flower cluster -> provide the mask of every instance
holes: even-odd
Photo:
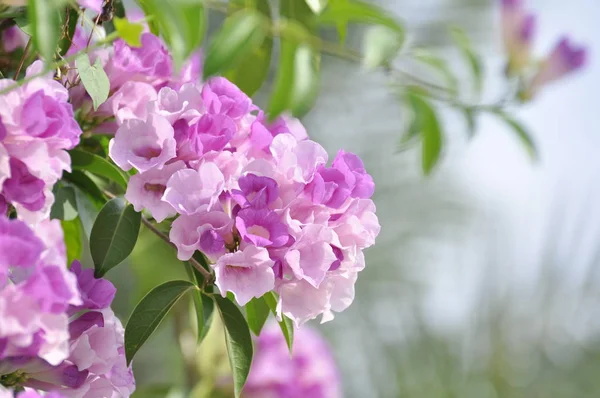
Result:
[[[78,262],[73,263],[70,272],[66,266],[65,248],[60,222],[56,220],[42,222],[36,225],[36,234],[24,223],[18,220],[9,220],[3,214],[0,218],[0,371],[2,384],[6,386],[24,386],[32,389],[57,392],[66,397],[85,397],[90,398],[130,396],[135,387],[132,372],[126,365],[123,344],[123,328],[109,307],[115,294],[115,287],[108,281],[94,278],[92,270],[83,270]],[[19,395],[24,397],[37,396],[32,392]]]
[[[305,327],[298,329],[295,335],[295,340],[291,357],[285,341],[276,323],[267,324],[256,341],[256,352],[252,364],[247,382],[242,394],[243,398],[258,398],[262,397],[283,398],[300,398],[304,397],[319,398],[338,398],[342,396],[340,378],[337,367],[327,344],[317,332],[309,328]]]
[[[120,125],[109,146],[109,154],[113,161],[125,171],[134,169],[138,172],[132,176],[125,196],[139,212],[147,209],[158,222],[177,215],[170,232],[170,239],[177,246],[179,259],[188,261],[198,249],[211,261],[216,277],[216,283],[223,295],[231,291],[240,305],[273,290],[280,295],[279,311],[300,324],[323,313],[323,321],[333,319],[332,311],[342,311],[352,302],[357,274],[364,266],[363,249],[372,245],[380,229],[371,197],[374,190],[374,182],[356,155],[340,151],[329,166],[327,152],[317,143],[308,139],[305,130],[298,120],[283,117],[270,124],[260,109],[239,89],[225,78],[216,77],[202,84],[185,83],[177,87],[166,85],[160,88],[155,99],[145,96],[138,83],[131,82],[126,96],[109,99],[107,106],[111,106]],[[138,60],[157,55],[148,48],[135,56]],[[150,67],[157,68],[161,63],[154,61]]]
[[[0,213],[6,214],[7,204],[14,206],[20,218],[30,223],[35,223],[48,218],[53,200],[52,187],[60,178],[64,170],[70,171],[70,158],[65,150],[74,148],[78,143],[82,131],[75,119],[72,105],[68,102],[69,94],[67,89],[49,75],[37,78],[22,86],[0,96]],[[41,61],[36,61],[27,70],[27,76],[35,75],[41,72],[43,67]],[[0,82],[0,90],[15,85],[15,81],[3,78]]]
[[[508,75],[520,75],[531,63],[531,46],[535,31],[535,15],[528,13],[524,8],[522,0],[501,0],[502,26],[503,40],[506,51],[509,56],[507,71]],[[586,55],[585,48],[573,45],[567,37],[562,37],[548,56],[535,71],[529,80],[526,87],[521,93],[522,99],[529,99],[543,86],[559,79],[583,67],[585,63]]]

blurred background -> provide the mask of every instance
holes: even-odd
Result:
[[[318,326],[328,339],[342,372],[345,397],[490,397],[600,397],[600,268],[600,211],[596,205],[600,200],[600,157],[595,154],[600,146],[600,113],[595,95],[600,89],[600,3],[596,0],[531,0],[526,4],[538,15],[538,30],[534,52],[547,53],[564,32],[588,46],[589,58],[584,70],[545,89],[531,102],[518,110],[517,116],[527,125],[538,147],[540,159],[533,163],[510,131],[495,118],[481,118],[474,138],[468,140],[464,120],[453,113],[443,114],[445,141],[443,159],[430,177],[424,177],[419,165],[420,148],[401,152],[397,150],[405,115],[388,89],[384,72],[367,72],[358,65],[331,57],[323,57],[321,91],[315,107],[303,120],[311,138],[321,143],[333,156],[340,147],[360,154],[376,183],[375,201],[382,230],[376,245],[367,252],[367,266],[358,279],[354,304],[332,322]],[[485,98],[496,99],[503,88],[501,78],[506,58],[502,51],[498,2],[490,0],[383,0],[376,2],[406,23],[410,42],[427,46],[458,65],[445,26],[452,23],[465,27],[482,57],[486,71]],[[185,364],[195,357],[180,320],[188,317],[183,305],[138,354],[134,366],[138,383],[137,397],[151,397],[150,386],[158,397],[168,394],[160,385],[170,383],[193,383],[196,377]],[[182,267],[175,262],[173,251],[144,230],[128,267],[119,267],[110,277],[119,289],[115,311],[125,320],[138,300],[153,287],[168,279],[185,278]],[[210,338],[200,348],[198,356],[224,355]],[[348,46],[360,49],[362,32],[358,29],[349,31]],[[264,105],[270,88],[268,83],[256,97],[257,104]],[[178,343],[178,335],[186,356],[173,349]]]

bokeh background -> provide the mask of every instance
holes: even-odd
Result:
[[[539,29],[534,52],[547,53],[561,34],[566,32],[589,48],[589,58],[585,70],[546,89],[516,115],[527,125],[539,148],[540,160],[533,164],[510,130],[496,120],[483,118],[473,139],[468,140],[463,119],[451,113],[444,114],[445,150],[442,162],[429,178],[421,174],[418,148],[401,152],[396,149],[403,129],[403,113],[389,89],[383,73],[365,71],[355,64],[324,56],[321,93],[313,110],[303,120],[312,138],[323,144],[332,156],[341,147],[360,154],[377,184],[375,198],[382,230],[376,245],[367,252],[367,266],[357,281],[355,303],[332,322],[318,327],[327,336],[341,369],[346,397],[467,397],[479,398],[512,397],[600,397],[600,251],[600,156],[600,110],[596,96],[600,89],[600,3],[596,0],[529,0],[529,7],[538,14]],[[410,41],[431,47],[457,64],[445,26],[452,22],[466,28],[483,57],[487,77],[485,97],[496,98],[503,88],[500,78],[505,60],[500,40],[498,3],[491,0],[384,0],[376,2],[407,23]],[[196,354],[184,332],[187,307],[181,306],[141,350],[134,364],[139,388],[137,397],[162,396],[176,397],[178,392],[157,388],[163,384],[191,384],[198,378],[186,365]],[[168,279],[185,278],[182,267],[174,262],[173,251],[144,230],[127,267],[119,267],[109,276],[119,289],[115,309],[124,320],[144,293]],[[198,357],[220,356],[216,340],[210,340],[198,349]],[[362,32],[357,29],[349,33],[349,46],[360,49]],[[258,93],[257,102],[263,105],[267,97]]]

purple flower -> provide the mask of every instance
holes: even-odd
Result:
[[[209,114],[217,115],[218,114],[227,116],[232,119],[238,119],[246,115],[251,109],[252,102],[249,97],[245,94],[236,86],[223,77],[214,77],[207,81],[202,90],[202,98],[204,102],[204,106]]]
[[[226,252],[225,243],[233,244],[233,237],[232,233],[233,221],[228,215],[220,211],[214,211],[189,216],[183,215],[179,217],[173,222],[169,237],[171,241],[177,248],[177,255],[178,259],[185,261],[190,259],[196,250],[200,250],[210,259],[214,261]]]
[[[533,79],[531,85],[531,91],[535,92],[542,86],[558,80],[563,77],[580,69],[585,65],[586,59],[586,49],[581,46],[577,46],[573,44],[565,37],[560,40],[549,56],[544,62]]]
[[[10,158],[10,168],[11,177],[5,180],[3,188],[4,197],[10,202],[16,202],[20,204],[25,208],[31,211],[36,211],[41,210],[45,203],[46,199],[44,190],[46,186],[44,181],[32,175],[25,164],[20,160],[16,158]]]
[[[218,200],[218,197],[222,191],[224,180],[223,176],[218,167],[214,163],[208,162],[200,165],[198,170],[188,169],[180,170],[174,173],[167,182],[167,186],[162,199],[171,205],[178,213],[188,215],[211,209]]]
[[[74,306],[71,312],[83,309],[94,310],[104,309],[109,307],[113,300],[116,292],[116,289],[110,281],[101,278],[96,280],[93,269],[83,269],[80,262],[76,260],[71,265],[70,271],[77,277],[77,283],[81,296],[83,302],[81,306]]]
[[[0,275],[6,276],[11,267],[31,267],[36,264],[45,248],[42,241],[34,234],[34,232],[21,221],[7,219],[4,214],[0,214]],[[0,283],[1,287],[5,283]]]
[[[221,151],[230,142],[236,130],[236,125],[230,117],[218,114],[215,115],[205,114],[194,124],[190,128],[188,133],[195,141],[203,153],[210,151]]]
[[[2,45],[5,51],[9,53],[14,51],[20,48],[25,48],[26,45],[29,38],[18,26],[14,25],[2,31]]]
[[[275,398],[300,398],[304,397],[319,398],[342,398],[342,393],[339,372],[330,349],[324,340],[315,330],[305,327],[296,330],[292,355],[290,356],[285,340],[277,324],[273,322],[267,324],[256,341],[255,354],[247,381],[242,396],[248,398],[270,397]]]
[[[232,292],[238,304],[243,306],[254,297],[260,297],[274,288],[274,274],[272,269],[273,263],[266,249],[252,246],[248,246],[241,251],[226,254],[220,257],[214,266],[216,279],[215,283],[219,288],[223,297],[225,297],[228,291]]]
[[[265,209],[246,208],[238,212],[236,219],[236,227],[242,239],[247,242],[259,247],[279,247],[285,245],[289,239],[287,228],[278,215],[273,211]]]
[[[104,2],[104,0],[77,0],[81,7],[89,9],[98,13],[102,12],[102,6]]]
[[[238,181],[240,189],[232,191],[232,197],[241,207],[253,207],[259,209],[265,208],[275,201],[279,195],[278,187],[276,181],[270,178],[249,173],[244,176],[240,177]]]

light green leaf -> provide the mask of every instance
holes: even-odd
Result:
[[[481,61],[477,55],[468,36],[466,34],[462,28],[455,26],[450,29],[451,35],[455,44],[456,44],[471,70],[474,80],[474,87],[476,92],[479,93],[483,90],[483,67]]]
[[[441,128],[435,110],[428,100],[421,96],[413,92],[409,91],[407,94],[407,98],[415,116],[414,123],[418,123],[415,128],[421,133],[422,147],[422,168],[425,175],[429,175],[439,160],[441,153],[443,142],[443,137],[441,132]]]
[[[124,343],[126,359],[128,365],[138,351],[181,297],[190,290],[197,289],[195,285],[188,281],[178,280],[167,282],[153,289],[137,304],[130,317],[125,329],[125,343]]]
[[[104,177],[120,185],[123,189],[127,188],[128,177],[116,166],[109,161],[97,155],[84,151],[75,149],[70,151],[72,169],[77,170],[84,170],[99,176]]]
[[[228,299],[215,295],[214,299],[222,319],[224,327],[228,354],[233,376],[235,397],[239,398],[244,385],[247,379],[253,355],[253,347],[249,328],[247,323],[239,309]]]
[[[124,18],[114,17],[113,22],[116,30],[121,38],[128,44],[133,47],[139,47],[142,45],[141,40],[141,36],[145,27],[139,23],[133,23]]]
[[[53,0],[27,0],[28,12],[28,18],[31,28],[30,32],[32,36],[34,47],[48,65],[53,61],[55,52],[59,41],[60,33],[60,16],[58,8]]]
[[[250,97],[262,86],[268,75],[272,52],[273,40],[268,34],[264,39],[261,45],[255,48],[238,61],[234,67],[226,71],[223,75],[235,84]],[[254,7],[270,21],[271,19],[271,12],[268,0],[254,0]],[[233,0],[230,4],[243,7],[245,0]]]
[[[523,145],[525,149],[530,157],[532,161],[538,161],[539,155],[534,141],[523,125],[519,122],[506,113],[501,111],[498,111],[494,113],[512,129]]]
[[[246,304],[245,308],[248,324],[253,333],[257,336],[259,335],[270,313],[270,310],[264,299],[262,298],[254,298]]]
[[[78,215],[77,207],[74,188],[59,181],[54,187],[53,192],[55,196],[55,201],[51,208],[50,217],[52,219],[58,219],[68,221],[74,220]]]
[[[245,9],[235,13],[227,18],[223,26],[215,35],[208,48],[203,68],[204,79],[223,71],[227,70],[233,67],[247,55],[259,49],[263,43],[267,32],[267,22],[264,16],[255,10],[249,9]]]
[[[96,277],[101,277],[108,271],[126,259],[134,248],[139,233],[141,218],[141,214],[136,212],[131,205],[127,205],[123,199],[119,198],[115,198],[106,203],[97,217],[91,232],[90,241],[90,250],[95,266],[95,273]]]
[[[331,1],[327,8],[317,17],[317,22],[324,25],[332,24],[338,26],[341,24],[345,25],[349,23],[357,23],[376,24],[385,26],[399,33],[403,34],[404,30],[403,26],[393,18],[389,17],[389,12],[369,3],[361,1],[338,0],[336,1]]]
[[[452,94],[456,94],[458,91],[458,81],[456,77],[451,70],[447,62],[441,58],[425,50],[421,49],[413,49],[413,55],[416,60],[429,66],[433,69],[437,71],[444,80],[446,84],[448,89]]]
[[[108,77],[105,72],[102,65],[102,61],[99,56],[93,65],[91,65],[88,54],[84,53],[80,53],[75,59],[75,64],[84,87],[92,99],[94,110],[97,110],[100,105],[105,102],[109,95],[110,89],[110,83]]]
[[[369,28],[365,35],[364,42],[364,54],[363,65],[368,69],[372,69],[382,65],[386,65],[391,62],[400,49],[404,41],[404,32],[393,30],[385,26],[377,25]]]
[[[328,1],[329,0],[305,0],[306,3],[315,14],[320,14],[327,5]]]
[[[67,263],[69,266],[75,260],[81,258],[82,250],[83,250],[81,222],[78,217],[74,219],[69,221],[64,220],[60,222],[63,230],[65,245],[66,245]]]
[[[278,322],[281,330],[283,334],[291,356],[293,350],[294,330],[294,326],[293,321],[284,315],[282,315],[282,320]],[[269,307],[272,313],[277,317],[277,302],[278,300],[276,296],[273,292],[269,292],[263,296],[264,300]]]

